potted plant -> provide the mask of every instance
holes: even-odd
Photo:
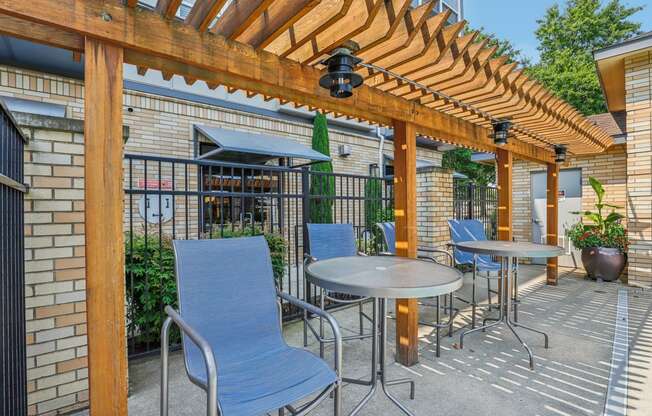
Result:
[[[627,232],[621,222],[623,215],[614,210],[623,208],[603,202],[606,191],[601,182],[589,176],[589,182],[597,197],[596,207],[597,211],[573,212],[582,215],[582,219],[567,231],[568,236],[576,248],[581,250],[582,262],[589,277],[606,281],[614,281],[621,275],[626,263],[626,251],[628,243]],[[604,212],[608,208],[612,210],[605,216]]]

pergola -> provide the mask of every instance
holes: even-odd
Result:
[[[409,0],[197,0],[185,19],[177,18],[181,0],[159,0],[153,9],[135,0],[32,0],[28,1],[0,0],[0,33],[70,50],[85,57],[85,179],[87,300],[91,414],[122,415],[127,413],[127,368],[125,343],[122,161],[123,63],[135,64],[142,75],[149,69],[161,70],[165,79],[181,74],[189,84],[202,79],[211,88],[223,87],[320,111],[394,128],[395,210],[398,255],[413,257],[417,255],[416,190],[416,140],[417,134],[447,143],[496,154],[499,196],[498,238],[512,240],[512,158],[525,159],[547,165],[547,241],[557,245],[557,188],[559,167],[554,160],[553,146],[563,144],[571,155],[600,153],[612,144],[611,137],[525,74],[523,69],[499,56],[475,32],[463,33],[464,22],[446,25],[450,12],[434,14],[435,0],[411,9]],[[360,47],[356,54],[368,65],[357,69],[365,83],[348,99],[334,99],[318,84],[324,68],[319,62],[345,41],[353,41]],[[398,300],[397,305],[397,359],[409,366],[417,362],[418,307],[415,300]],[[506,146],[495,146],[490,134],[492,120],[510,117],[513,135]],[[557,260],[548,259],[547,283],[557,284]]]

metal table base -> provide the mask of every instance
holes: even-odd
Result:
[[[546,349],[549,347],[549,337],[545,332],[529,327],[517,322],[511,318],[512,306],[512,297],[511,292],[513,285],[516,285],[514,274],[511,265],[516,257],[501,257],[501,263],[502,281],[499,288],[500,296],[499,315],[495,322],[463,332],[460,336],[460,349],[463,349],[465,336],[475,332],[482,331],[504,324],[511,332],[528,353],[530,369],[534,370],[534,361],[533,354],[530,348],[522,339],[516,331],[516,328],[520,328],[534,332],[543,335]],[[486,320],[494,320],[492,317]]]
[[[414,400],[415,388],[415,384],[413,380],[409,378],[404,378],[392,380],[386,380],[386,359],[387,327],[387,311],[385,298],[373,298],[373,307],[372,320],[373,324],[372,333],[372,364],[371,379],[367,381],[344,379],[345,382],[371,386],[370,390],[356,406],[351,412],[350,416],[357,415],[367,403],[377,392],[379,384],[383,392],[402,412],[409,416],[415,416],[412,412],[389,392],[387,388],[391,386],[403,384],[409,384],[410,388],[410,398]]]

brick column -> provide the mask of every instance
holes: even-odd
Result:
[[[628,204],[627,209],[628,225],[631,242],[629,254],[628,278],[630,283],[652,286],[652,105],[652,53],[648,51],[625,59],[625,78],[627,121],[627,198]]]

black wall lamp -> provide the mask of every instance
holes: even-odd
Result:
[[[555,145],[554,149],[555,151],[555,162],[559,164],[564,162],[566,161],[567,151],[566,146],[562,145]]]
[[[501,146],[507,145],[507,140],[509,136],[509,130],[512,124],[509,120],[492,120],[493,132],[493,136],[494,144]]]
[[[350,49],[341,47],[335,50],[331,56],[321,63],[327,66],[327,73],[321,77],[319,83],[321,87],[330,90],[330,96],[337,98],[347,98],[353,95],[353,89],[361,85],[364,79],[352,70],[363,60],[351,54]]]

